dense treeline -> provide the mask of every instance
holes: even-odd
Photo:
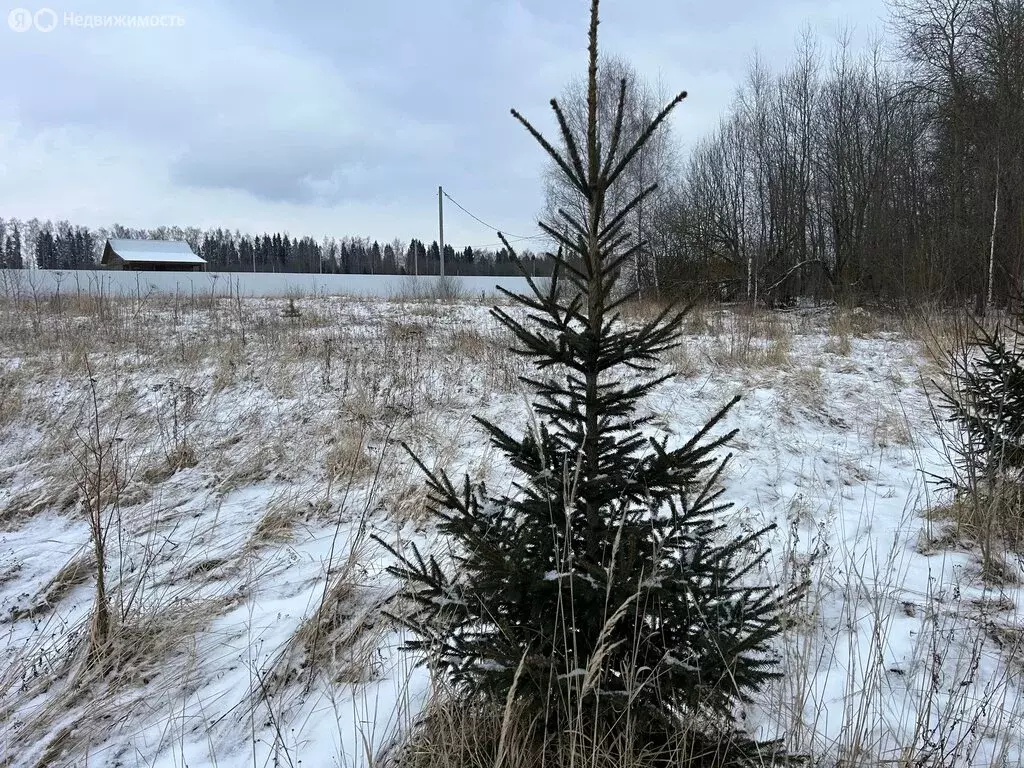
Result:
[[[1024,246],[1024,158],[1021,135],[1024,124],[1024,0],[898,0],[892,4],[893,45],[855,58],[844,44],[825,63],[813,39],[804,38],[794,63],[785,72],[773,73],[756,60],[716,132],[698,145],[680,173],[673,216],[662,224],[680,258],[663,260],[663,281],[705,281],[738,296],[777,301],[800,295],[867,301],[901,302],[934,299],[1000,304],[1020,295]]]
[[[201,230],[194,228],[163,227],[151,230],[127,228],[119,225],[93,230],[65,222],[0,220],[0,268],[19,269],[33,266],[43,269],[94,269],[99,262],[107,238],[140,238],[185,240],[195,252],[206,260],[210,271],[352,274],[415,274],[428,275],[440,273],[440,250],[436,241],[428,245],[416,238],[406,244],[398,240],[383,244],[364,238],[325,238],[319,242],[309,237],[296,238],[280,233],[253,236],[221,229]],[[445,273],[455,275],[500,275],[519,274],[508,250],[455,249],[445,245]],[[529,272],[538,275],[550,274],[551,260],[528,251],[520,254]]]

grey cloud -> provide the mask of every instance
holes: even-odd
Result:
[[[409,189],[432,183],[430,162],[397,146],[387,147],[368,140],[353,141],[337,140],[323,134],[284,130],[275,132],[256,132],[219,135],[193,144],[171,164],[170,173],[172,182],[188,187],[244,191],[263,201],[329,205],[350,200],[401,200]]]
[[[170,170],[171,181],[184,187],[238,190],[248,192],[257,199],[298,203],[319,203],[331,202],[339,197],[354,196],[363,191],[348,184],[339,171],[342,165],[339,151],[332,148],[316,148],[287,142],[273,147],[239,147],[236,142],[193,147],[172,163]]]

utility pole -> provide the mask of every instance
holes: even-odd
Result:
[[[443,278],[445,274],[444,238],[443,221],[443,189],[439,184],[438,191],[439,223],[439,245],[440,267],[440,274]]]

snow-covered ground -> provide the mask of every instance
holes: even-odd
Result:
[[[422,479],[399,443],[404,441],[425,461],[501,488],[513,480],[470,417],[476,413],[518,430],[528,417],[507,340],[483,305],[316,298],[296,301],[300,317],[284,317],[285,300],[193,298],[185,299],[26,301],[0,310],[0,766],[364,766],[407,725],[429,695],[429,680],[398,647],[403,638],[382,612],[394,585],[384,571],[388,556],[373,540],[432,542]],[[777,521],[766,579],[787,582],[811,579],[811,591],[779,647],[787,677],[744,713],[748,726],[764,734],[785,733],[794,748],[847,764],[993,765],[1021,764],[1022,591],[1010,578],[986,584],[972,548],[922,512],[938,502],[923,475],[947,471],[923,385],[936,371],[898,323],[811,309],[769,316],[703,309],[688,321],[686,343],[665,360],[678,374],[644,405],[656,415],[651,432],[684,441],[736,393],[745,396],[722,427],[740,429],[724,482],[736,527]],[[96,499],[107,532],[105,572],[114,615],[107,668],[85,663],[97,570],[84,499]]]

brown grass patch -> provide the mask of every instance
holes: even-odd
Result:
[[[928,510],[928,516],[932,519],[945,519],[954,522],[961,537],[981,543],[984,538],[992,539],[1015,551],[1020,551],[1024,543],[1024,488],[1005,482],[996,492],[986,493],[980,491],[969,494],[962,494],[948,504]]]
[[[409,482],[402,479],[391,490],[387,491],[388,508],[394,521],[400,525],[410,522],[417,525],[422,523],[431,518],[428,508],[426,483],[420,482]]]
[[[382,620],[382,607],[379,602],[359,600],[358,592],[349,584],[339,583],[332,589],[324,603],[313,616],[300,626],[293,641],[302,651],[301,669],[309,669],[312,676],[318,671],[328,674],[333,683],[356,684],[369,682],[379,677],[380,669],[376,652],[386,625]]]
[[[186,573],[186,578],[190,580],[209,574],[219,569],[228,564],[228,560],[224,558],[216,557],[205,559],[198,562],[191,566]]]
[[[636,298],[625,303],[619,310],[622,318],[626,323],[638,325],[652,321],[666,307],[665,303],[652,298]]]
[[[47,478],[43,485],[35,485],[20,492],[9,500],[0,510],[0,528],[16,525],[21,521],[47,510],[63,513],[70,511],[81,499],[80,490],[65,479]]]
[[[108,643],[93,657],[86,656],[87,632],[80,630],[68,636],[67,648],[58,656],[56,665],[44,672],[14,671],[24,682],[17,688],[0,693],[0,718],[5,717],[19,705],[45,693],[45,705],[33,709],[29,717],[10,723],[5,733],[6,759],[0,758],[0,766],[11,766],[14,756],[40,755],[35,764],[39,766],[86,765],[86,750],[102,736],[96,727],[117,727],[130,720],[136,712],[144,716],[152,713],[152,691],[145,686],[159,680],[162,687],[173,688],[181,681],[175,677],[183,672],[173,662],[181,663],[188,643],[201,629],[233,603],[236,598],[192,600],[180,596],[165,606],[152,606],[114,624]],[[38,669],[31,653],[19,663]],[[102,689],[104,695],[94,696],[88,692]]]
[[[23,379],[17,371],[0,373],[0,430],[4,430],[20,419],[24,415],[25,400],[23,388],[24,386]]]
[[[712,351],[712,358],[715,364],[726,367],[759,368],[785,368],[789,366],[792,347],[791,339],[787,337],[764,339],[748,334],[743,330],[726,335],[723,343],[716,343]]]
[[[972,317],[966,312],[947,309],[930,309],[926,308],[905,314],[901,330],[907,337],[917,340],[928,363],[940,373],[948,372],[952,355],[962,353],[975,333]],[[991,331],[994,322],[990,319],[982,322]]]
[[[873,444],[881,448],[893,446],[909,446],[913,444],[913,437],[906,418],[901,411],[891,407],[882,407],[872,420],[871,431]]]
[[[684,339],[679,345],[669,350],[664,354],[663,359],[678,375],[684,378],[692,378],[698,375],[701,370],[698,357],[699,351],[689,340]]]
[[[293,528],[298,510],[282,506],[271,506],[260,519],[253,531],[248,543],[249,547],[261,546],[266,544],[286,542],[294,539]]]
[[[785,380],[785,390],[787,397],[792,395],[795,400],[811,410],[817,412],[824,412],[826,408],[826,387],[821,368],[813,365],[805,365],[796,368]]]
[[[744,307],[734,312],[717,311],[686,323],[692,328],[694,321],[701,330],[694,329],[698,334],[711,336],[709,355],[712,362],[719,366],[763,369],[768,368],[786,368],[790,365],[793,337],[793,327],[790,319],[778,313]]]
[[[560,733],[545,732],[543,725],[516,703],[469,701],[455,693],[435,693],[421,717],[405,735],[405,739],[381,760],[381,768],[534,768],[541,766],[583,766],[593,768],[710,768],[730,764],[725,756],[731,746],[724,741],[709,753],[706,733],[700,733],[702,724],[694,722],[692,731],[682,727],[663,745],[653,745],[641,735],[644,724],[626,720],[611,734],[594,732],[582,724]]]
[[[441,340],[444,349],[455,357],[460,371],[467,365],[479,365],[483,367],[484,376],[481,385],[487,392],[511,392],[518,388],[518,377],[521,368],[522,359],[510,353],[509,346],[515,343],[512,333],[503,327],[495,326],[481,330],[460,328],[454,329]],[[453,370],[453,375],[458,376],[457,372]]]
[[[353,538],[347,545],[347,551],[328,563],[324,590],[319,602],[311,614],[305,618],[273,664],[269,677],[253,695],[265,699],[303,678],[306,689],[310,688],[317,677],[325,676],[334,683],[349,684],[367,683],[377,678],[381,670],[378,653],[381,637],[390,625],[382,613],[385,596],[375,589],[365,586],[367,574],[362,564],[367,553],[367,530],[364,518]]]
[[[13,563],[0,571],[0,586],[4,586],[10,583],[19,577],[23,567],[21,563]]]
[[[1016,662],[1018,670],[1024,669],[1024,626],[1017,624],[993,623],[988,624],[987,631],[988,637],[997,645],[1005,656]]]
[[[324,465],[327,477],[333,479],[341,477],[362,477],[373,471],[374,463],[367,449],[368,436],[366,427],[352,421],[345,421],[335,426],[325,439],[327,448],[324,460]]]

